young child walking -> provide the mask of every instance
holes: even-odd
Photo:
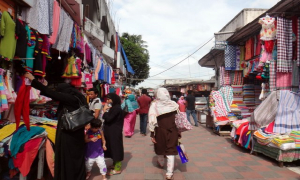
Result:
[[[98,119],[94,119],[90,124],[90,129],[86,132],[85,139],[86,144],[87,142],[86,155],[86,171],[87,169],[86,179],[90,179],[89,178],[91,174],[91,170],[94,163],[96,162],[100,170],[103,180],[107,180],[106,176],[107,170],[104,157],[104,152],[106,149],[106,142],[105,140],[103,131],[101,130],[102,122]]]

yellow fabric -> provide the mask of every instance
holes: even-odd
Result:
[[[11,135],[16,129],[16,124],[14,123],[4,126],[1,130],[0,128],[0,141],[1,141],[5,138]],[[20,125],[25,124],[22,122],[20,122]]]
[[[47,136],[49,140],[50,138],[51,143],[52,141],[54,145],[55,144],[56,130],[55,128],[45,125],[40,125],[42,126],[38,126],[44,128],[46,131],[48,135]],[[52,123],[48,123],[46,124],[50,124]],[[55,124],[54,122],[53,124]]]

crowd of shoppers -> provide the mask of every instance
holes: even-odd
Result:
[[[120,174],[122,170],[122,162],[124,158],[123,131],[124,129],[124,136],[129,138],[134,135],[134,130],[137,113],[140,117],[140,134],[145,137],[147,133],[146,129],[149,120],[149,127],[151,140],[154,144],[154,150],[157,155],[157,162],[159,167],[163,168],[166,157],[168,165],[167,168],[166,179],[172,179],[173,175],[175,157],[178,153],[176,147],[178,144],[178,140],[181,136],[175,124],[175,115],[179,112],[188,114],[188,120],[191,113],[194,118],[195,124],[197,126],[197,121],[193,114],[195,110],[194,104],[196,98],[189,93],[185,100],[182,95],[176,103],[175,99],[171,100],[168,90],[164,88],[159,88],[155,93],[155,100],[152,100],[147,94],[147,90],[143,89],[142,94],[137,100],[134,94],[127,94],[122,101],[120,96],[114,93],[108,93],[103,107],[100,97],[99,99],[97,89],[92,88],[88,90],[87,97],[85,97],[74,87],[66,83],[59,84],[55,90],[49,88],[44,84],[35,79],[31,73],[26,73],[25,77],[31,81],[31,86],[39,90],[41,94],[60,102],[57,110],[58,122],[56,134],[54,180],[78,180],[89,179],[94,162],[98,165],[103,180],[107,180],[106,175],[113,175]],[[94,118],[88,126],[74,131],[62,130],[62,117],[65,109],[71,112],[79,108],[82,104],[86,106],[93,112]],[[111,158],[113,162],[112,166],[106,167],[105,158]],[[89,104],[85,99],[88,98]]]

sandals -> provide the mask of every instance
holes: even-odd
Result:
[[[111,175],[109,176],[114,175],[121,174],[121,171],[119,171],[111,170],[108,175]]]
[[[173,175],[169,176],[166,176],[166,180],[172,180],[173,179]]]

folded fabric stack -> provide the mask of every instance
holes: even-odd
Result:
[[[272,139],[271,143],[269,145],[273,147],[276,147],[283,150],[294,149],[295,149],[296,145],[294,139],[290,137],[287,135],[279,135],[281,136],[276,136],[276,137]]]
[[[243,104],[243,85],[231,85],[233,89],[233,102],[231,103],[235,104],[240,105],[238,104]]]
[[[241,119],[243,120],[238,120],[233,122],[232,125],[233,127],[238,128],[239,128],[240,125],[244,123],[250,121],[247,119]]]
[[[292,131],[291,130],[290,137],[294,139],[295,143],[295,146],[297,149],[300,148],[300,131]]]
[[[243,87],[243,101],[246,106],[247,106],[255,105],[255,96],[254,85],[252,84],[245,84]]]
[[[259,85],[255,85],[254,89],[255,87],[254,92],[255,90],[255,104],[257,107],[260,103],[261,104],[262,101],[259,99],[260,93],[261,95],[262,87]]]
[[[256,137],[258,143],[262,145],[267,145],[271,142],[274,137],[275,136],[271,134],[267,134],[262,131],[262,129],[260,129],[254,132],[254,136]]]

